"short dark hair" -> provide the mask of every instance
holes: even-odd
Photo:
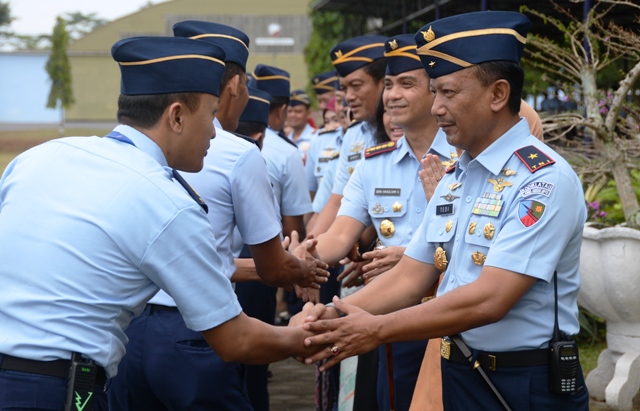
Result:
[[[280,97],[272,96],[270,104],[270,113],[277,109],[281,108],[283,105],[288,106],[290,99],[289,97]]]
[[[157,124],[166,108],[175,102],[181,102],[192,112],[197,111],[199,106],[202,93],[190,92],[192,93],[178,93],[151,95],[140,95],[132,96],[121,94],[118,99],[118,104],[117,119],[119,123],[131,126],[145,128],[152,128]]]
[[[379,59],[372,62],[362,67],[364,71],[368,74],[377,82],[382,81],[385,77],[387,64],[385,58]]]
[[[242,135],[250,137],[256,133],[261,132],[259,133],[263,133],[266,131],[267,125],[263,123],[259,122],[239,121],[238,126],[235,132]]]
[[[383,118],[385,110],[384,104],[382,98],[381,98],[378,103],[376,110],[375,118],[374,123],[375,129],[373,137],[376,145],[381,144],[385,142],[392,141],[388,135],[384,126]]]
[[[219,91],[221,93],[228,83],[233,77],[237,75],[241,76],[245,72],[239,64],[229,61],[225,61],[225,68],[222,79],[220,84]]]
[[[524,71],[517,63],[509,61],[492,61],[478,64],[474,67],[476,71],[476,76],[484,88],[501,79],[508,81],[510,88],[510,93],[508,101],[508,106],[512,114],[518,114],[520,111],[522,92],[524,80]]]

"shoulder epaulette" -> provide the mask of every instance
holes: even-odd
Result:
[[[245,140],[259,147],[258,142],[252,138],[249,137],[235,132],[232,132],[230,133],[237,137]]]
[[[367,148],[365,151],[365,158],[369,158],[374,156],[380,154],[392,151],[396,149],[397,147],[395,142],[391,141],[382,144]]]
[[[524,163],[531,173],[533,173],[546,166],[551,165],[556,162],[548,156],[535,146],[531,145],[529,146],[523,147],[515,151],[516,156]]]
[[[351,124],[349,124],[348,128],[351,128],[363,122],[361,121],[352,121]]]
[[[282,132],[277,132],[276,134],[285,141],[290,144],[297,148],[298,148],[296,144],[291,140]]]

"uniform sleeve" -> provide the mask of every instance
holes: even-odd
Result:
[[[433,246],[426,241],[427,229],[429,218],[429,205],[425,214],[422,222],[412,237],[410,242],[405,250],[405,255],[411,258],[424,263],[433,264],[433,258],[434,250]]]
[[[260,244],[277,236],[281,231],[280,223],[276,217],[273,192],[270,182],[266,165],[258,149],[254,148],[246,152],[236,163],[234,168],[231,172],[231,192],[236,222],[239,231],[244,242],[251,245]]]
[[[506,211],[506,215],[498,234],[488,253],[484,266],[493,266],[545,280],[550,281],[555,270],[569,243],[581,240],[581,234],[586,217],[583,192],[577,177],[558,164],[531,175],[519,188],[519,193]],[[552,191],[533,189],[542,186]]]
[[[332,194],[342,195],[350,176],[348,172],[348,159],[350,152],[349,148],[351,144],[353,133],[348,130],[344,137],[335,172],[332,190]]]
[[[328,201],[331,195],[331,192],[335,175],[335,170],[337,166],[338,162],[337,160],[331,160],[325,168],[324,174],[321,182],[314,198],[312,206],[313,212],[320,213]]]
[[[215,249],[215,241],[212,228],[198,205],[194,205],[182,210],[163,228],[150,245],[141,262],[141,270],[156,284],[168,293],[175,301],[188,327],[196,332],[213,328],[237,316],[242,311],[229,281],[222,273],[223,264]]]
[[[287,159],[286,163],[287,167],[282,188],[282,193],[281,214],[284,216],[296,216],[303,215],[312,211],[309,190],[306,182],[303,162],[298,151],[294,151]]]
[[[364,183],[364,179],[367,173],[365,164],[362,160],[356,167],[343,192],[344,195],[337,215],[340,216],[342,215],[351,217],[357,220],[366,226],[371,225],[371,219],[368,210],[368,204],[365,192]]]
[[[307,153],[307,157],[305,165],[305,176],[309,190],[309,191],[314,192],[318,192],[318,181],[314,173],[315,167],[318,160],[318,147],[320,147],[320,138],[315,138],[311,144],[309,149]]]

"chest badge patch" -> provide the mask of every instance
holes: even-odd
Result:
[[[456,199],[461,197],[450,194],[452,193],[447,193],[449,194],[441,196],[440,197],[449,202],[452,202]]]
[[[448,264],[446,253],[442,246],[438,246],[435,251],[434,256],[434,266],[441,272],[445,272],[447,268]]]
[[[445,229],[447,233],[450,232],[453,227],[453,220],[448,220],[445,226]]]
[[[504,201],[501,194],[488,193],[484,193],[482,197],[478,197],[474,206],[472,210],[472,214],[480,215],[484,215],[492,217],[498,217],[502,208]]]
[[[462,186],[462,183],[458,182],[448,185],[448,187],[450,191],[454,191],[458,188]]]
[[[494,236],[495,232],[495,226],[491,223],[489,222],[484,226],[483,231],[484,236],[487,240],[491,240]]]
[[[468,228],[468,232],[470,235],[474,235],[476,231],[477,223],[474,221],[472,221],[469,226]]]
[[[476,265],[482,266],[484,263],[486,259],[486,255],[485,255],[478,251],[475,251],[471,256],[473,263]]]
[[[380,233],[386,238],[392,238],[395,232],[395,227],[393,223],[393,222],[388,219],[384,219],[380,224]]]
[[[372,214],[382,214],[383,212],[383,208],[380,203],[376,203],[375,205],[371,210]]]
[[[509,169],[511,168],[505,168],[501,170],[501,174],[505,176],[511,176],[516,175],[517,172],[514,170]]]
[[[537,223],[543,216],[546,206],[545,204],[537,201],[531,200],[524,200],[519,202],[518,209],[518,215],[521,222],[525,227],[529,227]]]
[[[521,194],[523,198],[526,198],[533,195],[543,195],[549,197],[554,187],[554,184],[546,182],[539,181],[533,182],[528,184],[520,190],[520,194]]]

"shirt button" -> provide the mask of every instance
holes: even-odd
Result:
[[[469,203],[472,201],[472,197],[471,196],[467,196],[466,198],[466,202]]]
[[[387,212],[388,211],[388,207],[384,207],[384,211]]]
[[[480,230],[476,230],[476,235],[479,237],[482,235]]]
[[[419,213],[421,212],[421,209],[420,208],[416,208],[416,212]]]
[[[444,232],[444,230],[440,230],[439,233],[441,236]]]

